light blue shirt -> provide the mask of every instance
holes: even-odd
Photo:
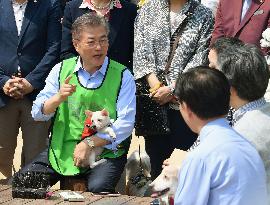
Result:
[[[243,3],[241,15],[241,21],[242,21],[250,7],[252,2],[252,0],[243,0]]]
[[[116,149],[116,146],[128,137],[130,136],[134,127],[136,108],[136,100],[135,93],[136,89],[134,79],[132,75],[128,69],[123,72],[122,82],[117,102],[117,119],[112,125],[112,127],[117,136],[116,141],[112,141],[111,137],[108,134],[98,133],[95,135],[101,138],[112,142],[112,143],[103,147],[110,149]],[[33,104],[32,111],[32,116],[35,120],[40,121],[48,121],[55,113],[48,115],[44,115],[42,112],[42,108],[45,101],[55,95],[59,90],[59,75],[61,66],[61,62],[52,69],[46,80],[46,84],[44,88],[38,95],[36,99]],[[103,64],[101,68],[91,75],[91,74],[84,70],[81,64],[80,60],[78,60],[74,70],[74,72],[78,72],[78,77],[80,82],[84,87],[91,88],[95,88],[99,86],[102,82],[106,72],[108,63],[108,58],[106,57]]]
[[[182,165],[178,176],[179,182],[175,197],[175,204],[178,205],[265,205],[267,200],[266,177],[263,163],[254,147],[246,140],[231,128],[226,120],[222,118],[210,122],[202,128],[199,135],[201,142],[198,147],[189,153]]]

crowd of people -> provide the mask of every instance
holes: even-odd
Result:
[[[87,190],[91,192],[114,192],[126,164],[131,135],[134,127],[136,113],[150,111],[136,109],[141,102],[136,97],[136,87],[141,79],[149,89],[149,97],[156,105],[167,108],[169,133],[144,135],[145,148],[151,159],[151,176],[153,180],[162,172],[162,165],[175,148],[189,152],[181,167],[178,176],[178,188],[175,194],[175,204],[234,204],[241,205],[268,204],[268,193],[270,187],[270,103],[267,98],[269,87],[270,69],[266,59],[270,57],[270,48],[261,43],[263,32],[270,28],[270,0],[244,0],[240,1],[214,0],[147,0],[137,6],[132,2],[121,0],[0,0],[0,83],[1,87],[0,106],[0,173],[8,179],[12,178],[12,165],[19,129],[21,129],[23,141],[22,158],[20,173],[36,171],[49,174],[51,186],[66,176],[72,176],[87,180]],[[108,133],[98,133],[82,138],[82,133],[85,127],[85,110],[98,111],[106,108],[112,121],[110,125],[116,135],[115,141]],[[99,158],[105,158],[105,162],[93,168],[89,168],[89,154],[96,147],[105,147]],[[270,32],[263,40],[270,44]],[[227,118],[229,111],[232,115],[229,123]]]

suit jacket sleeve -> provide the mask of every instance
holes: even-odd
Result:
[[[5,84],[5,83],[11,78],[3,73],[5,73],[3,69],[1,67],[0,70],[0,87],[2,90]]]
[[[45,84],[45,80],[50,71],[57,62],[58,62],[60,53],[61,33],[61,10],[60,3],[58,0],[54,0],[52,4],[49,11],[48,12],[47,27],[47,31],[43,31],[48,33],[47,34],[47,40],[46,38],[47,44],[47,50],[44,56],[34,70],[28,74],[25,78],[35,89],[41,89],[43,88]]]
[[[221,5],[221,1],[220,1],[218,6],[215,18],[215,23],[214,30],[212,34],[211,44],[217,39],[224,36],[224,35],[222,20]]]
[[[72,41],[71,29],[73,21],[72,22],[72,17],[70,7],[70,3],[67,3],[64,11],[64,15],[62,25],[62,32],[61,51],[61,57],[60,55],[61,60],[63,60],[71,57],[77,55],[77,53],[73,46]]]

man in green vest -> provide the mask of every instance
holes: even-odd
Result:
[[[127,149],[126,145],[132,132],[134,124],[136,107],[135,92],[135,83],[132,75],[126,67],[105,56],[109,47],[108,38],[108,34],[109,30],[107,22],[104,18],[92,13],[83,15],[76,20],[72,26],[72,34],[74,47],[80,56],[65,60],[54,67],[46,80],[46,86],[38,95],[33,105],[32,112],[33,119],[40,121],[53,120],[49,148],[45,151],[30,164],[23,168],[20,172],[33,171],[41,171],[49,174],[51,186],[64,176],[74,176],[85,177],[88,183],[88,190],[95,193],[102,192],[114,192],[115,187],[124,169],[126,161]],[[111,126],[116,134],[116,141],[112,140],[108,134],[98,133],[83,140],[81,138],[84,127],[84,122],[86,118],[85,110],[98,111],[104,108],[109,112],[110,118],[115,120]],[[104,152],[98,157],[107,159],[105,162],[91,169],[89,167],[88,159],[90,151],[95,147],[104,147]]]

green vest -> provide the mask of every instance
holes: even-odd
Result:
[[[49,148],[49,161],[53,169],[61,175],[70,176],[79,174],[84,172],[89,168],[81,168],[74,166],[73,156],[74,148],[81,140],[81,136],[83,131],[85,118],[86,120],[85,110],[98,111],[104,108],[109,111],[111,119],[117,120],[116,104],[119,92],[121,86],[122,74],[125,69],[124,66],[112,60],[109,60],[108,67],[102,83],[98,88],[86,88],[81,85],[78,79],[78,72],[74,73],[74,69],[77,62],[77,56],[63,61],[59,77],[59,83],[61,87],[65,80],[69,75],[73,75],[69,83],[76,85],[76,91],[73,95],[68,97],[66,101],[62,102],[59,106],[55,114],[55,117],[53,121],[52,131]],[[116,158],[126,153],[125,148],[120,144],[117,151],[115,152],[105,148],[100,158]]]

